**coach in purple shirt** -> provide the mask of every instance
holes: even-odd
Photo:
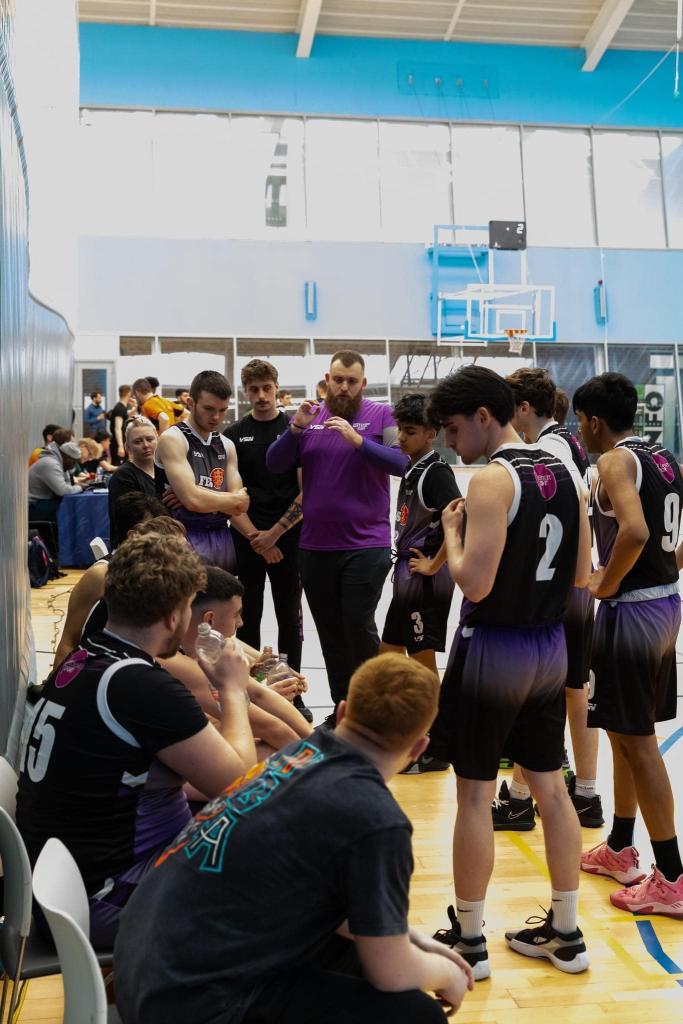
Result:
[[[327,395],[323,403],[303,401],[288,428],[268,449],[266,463],[271,472],[284,472],[297,462],[301,465],[303,480],[303,519],[300,542],[301,581],[318,631],[334,706],[346,697],[350,676],[360,664],[378,653],[379,641],[374,615],[391,562],[391,546],[389,474],[402,477],[408,460],[396,447],[397,430],[390,407],[362,398],[366,384],[364,358],[355,351],[339,351],[333,357],[327,379]]]

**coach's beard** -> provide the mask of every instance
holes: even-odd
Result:
[[[327,408],[332,416],[338,416],[352,423],[358,413],[362,400],[362,392],[353,397],[343,395],[331,396],[328,392],[325,402]]]

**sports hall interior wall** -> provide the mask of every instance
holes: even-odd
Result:
[[[0,496],[0,606],[3,610],[0,643],[0,749],[14,756],[18,737],[17,696],[22,694],[28,680],[35,682],[29,609],[30,595],[27,569],[27,454],[45,422],[71,422],[72,336],[62,317],[32,299],[29,293],[28,209],[30,204],[29,175],[25,162],[21,128],[15,95],[13,69],[13,4],[0,1],[0,465],[2,473]]]

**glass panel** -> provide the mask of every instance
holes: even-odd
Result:
[[[555,245],[586,246],[595,244],[595,235],[592,188],[592,162],[589,132],[546,129],[524,129],[523,133],[526,210],[528,229],[528,244],[533,245]]]
[[[601,245],[627,247],[665,247],[662,197],[661,170],[658,137],[653,133],[636,133],[595,131],[594,139],[595,180],[599,236]]]
[[[669,239],[669,246],[683,248],[683,135],[663,134],[662,139],[662,152],[664,167],[664,177],[666,197]]]
[[[156,234],[153,176],[153,114],[148,112],[96,111],[84,109],[81,113],[78,137],[78,157],[76,163],[78,186],[79,234],[86,235],[152,237]]]
[[[450,138],[448,126],[435,124],[401,124],[379,123],[380,152],[382,229],[385,238],[403,241],[431,241],[435,223],[451,223],[451,187]]]
[[[524,209],[519,132],[518,127],[476,126],[453,125],[452,130],[452,149],[454,192],[454,215],[456,223],[474,225],[486,225],[491,220],[524,220]]]
[[[234,156],[226,184],[230,199],[230,237],[269,238],[297,235],[301,237],[305,230],[305,201],[303,155],[304,128],[302,119],[290,118],[233,116],[231,120],[231,137]]]
[[[148,356],[152,354],[153,346],[153,337],[124,336],[119,337],[119,356],[135,356],[139,355]]]
[[[632,381],[638,390],[639,400],[635,426],[636,432],[650,441],[657,441],[679,456],[681,452],[673,345],[649,346],[634,344],[630,345],[608,345],[608,358],[609,370],[624,374]]]
[[[306,122],[306,182],[308,225],[311,237],[322,239],[353,240],[380,238],[379,170],[378,163],[378,130],[376,122],[344,121],[313,119]]]
[[[598,373],[596,362],[596,346],[590,345],[536,344],[536,365],[547,370],[557,386],[561,388],[567,393],[570,405],[565,426],[574,433],[578,433],[578,424],[571,405],[573,395],[579,386]]]

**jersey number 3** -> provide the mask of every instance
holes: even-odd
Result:
[[[33,782],[39,782],[43,780],[46,774],[55,739],[55,727],[47,720],[51,718],[59,720],[65,712],[65,707],[43,698],[37,704],[30,736],[26,746],[23,766]]]
[[[538,564],[536,572],[536,580],[542,582],[552,580],[556,571],[552,564],[561,544],[563,535],[563,527],[561,521],[555,516],[551,514],[546,514],[541,521],[539,531],[540,538],[546,540],[546,546],[545,551]]]

